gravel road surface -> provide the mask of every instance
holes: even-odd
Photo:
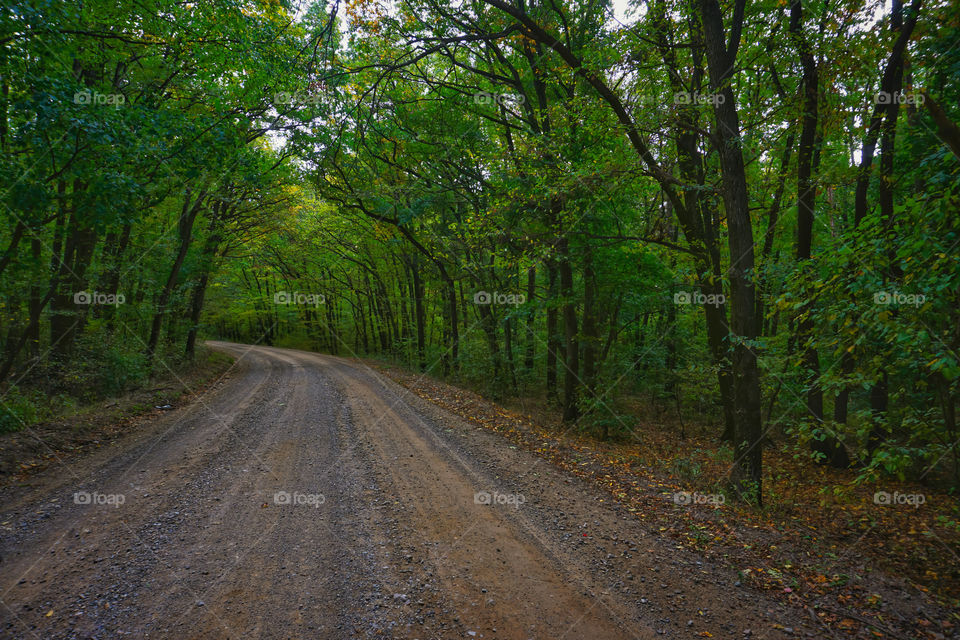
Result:
[[[284,349],[216,342],[207,344],[238,358],[230,372],[199,400],[146,421],[113,445],[0,492],[0,638],[470,638],[537,639],[825,637],[806,614],[779,604],[737,583],[737,573],[681,549],[597,492],[539,459],[411,394],[355,360]]]

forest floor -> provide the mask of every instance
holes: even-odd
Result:
[[[539,398],[512,398],[497,404],[472,391],[382,362],[378,369],[413,392],[476,425],[499,434],[518,446],[591,483],[642,521],[676,543],[678,549],[691,549],[735,567],[742,581],[780,601],[801,606],[833,630],[854,632],[868,630],[877,637],[951,637],[960,627],[960,512],[957,498],[922,485],[894,482],[856,485],[854,472],[815,465],[807,455],[772,442],[765,452],[764,509],[718,497],[709,505],[711,497],[722,493],[733,455],[717,436],[719,425],[681,424],[666,411],[654,410],[640,399],[630,402],[630,441],[604,442],[562,424],[558,409]],[[922,497],[923,504],[884,504],[878,492]],[[703,496],[704,504],[682,504],[695,495]]]
[[[109,445],[126,434],[138,422],[151,414],[156,415],[190,403],[205,392],[210,383],[217,379],[230,367],[233,360],[220,353],[200,350],[193,366],[186,363],[176,368],[158,367],[158,373],[141,387],[106,399],[82,403],[75,408],[59,411],[55,417],[18,431],[0,434],[0,489],[12,483],[21,482],[51,466],[62,466],[77,458]]]

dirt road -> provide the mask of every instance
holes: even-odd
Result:
[[[284,349],[210,343],[238,358],[230,373],[200,400],[147,423],[113,446],[39,476],[28,486],[10,488],[0,493],[0,638],[551,638],[745,638],[824,637],[803,612],[785,608],[738,584],[736,573],[674,546],[598,493],[536,458],[412,395],[353,360]]]

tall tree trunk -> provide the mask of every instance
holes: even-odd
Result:
[[[596,370],[597,350],[600,340],[598,332],[596,303],[597,291],[596,273],[594,268],[592,250],[588,247],[585,254],[583,271],[584,283],[584,300],[582,333],[583,343],[583,381],[587,395],[592,398],[595,391],[597,371]]]
[[[335,309],[338,305],[337,301],[327,300],[325,304],[326,326],[327,344],[327,348],[331,354],[336,355],[339,353],[340,339],[338,327],[337,314]]]
[[[147,366],[152,367],[153,361],[159,341],[163,320],[182,267],[191,243],[193,226],[207,193],[202,188],[196,199],[193,199],[191,190],[187,189],[178,223],[178,236],[179,240],[178,251],[168,273],[168,277],[157,301],[146,350]]]
[[[881,84],[889,93],[889,98],[884,106],[882,123],[880,127],[881,139],[880,173],[878,183],[878,196],[883,230],[889,239],[895,226],[893,190],[893,175],[896,129],[899,112],[899,101],[893,98],[902,91],[905,54],[905,46],[898,51],[898,47],[906,34],[912,31],[918,17],[920,0],[916,0],[911,7],[911,14],[904,24],[902,0],[892,0],[890,25],[892,30],[900,32]],[[867,443],[868,452],[871,457],[886,437],[889,429],[887,422],[887,412],[889,404],[889,375],[885,367],[881,366],[870,392],[870,403],[873,422]],[[899,280],[901,276],[897,263],[895,250],[891,244],[886,256],[887,260],[882,269],[885,283]],[[859,181],[857,195],[861,195]]]
[[[31,357],[38,357],[40,353],[40,330],[39,321],[32,322],[33,317],[38,319],[42,310],[43,298],[42,300],[43,291],[39,283],[33,283],[30,288],[29,309],[29,316],[31,321],[26,332],[29,346],[28,350]],[[31,240],[31,254],[35,265],[38,270],[42,267],[41,263],[42,257],[42,243],[39,237],[35,236]]]
[[[496,319],[492,310],[492,304],[478,304],[477,308],[480,319],[481,326],[485,335],[493,369],[493,378],[498,381],[502,370],[501,356],[496,328]],[[494,391],[499,394],[499,387],[495,387]]]
[[[533,303],[536,295],[536,266],[530,266],[527,271],[527,290],[526,299],[527,305],[524,369],[528,376],[532,371],[534,366],[535,352],[535,339],[536,339],[534,326],[535,316],[533,309],[535,308]]]
[[[564,236],[557,244],[559,257],[558,266],[560,285],[560,295],[563,300],[562,310],[564,330],[564,367],[563,422],[573,422],[578,418],[580,413],[578,398],[579,376],[580,372],[579,361],[579,350],[577,337],[578,325],[574,298],[573,277],[573,270],[570,261],[568,240]]]
[[[40,317],[42,310],[55,295],[55,291],[56,283],[52,283],[46,294],[35,307],[31,307],[31,315],[26,329],[21,334],[19,340],[8,353],[0,367],[0,383],[4,382],[10,374],[16,361],[16,357],[19,353],[30,336],[35,335],[39,332]]]
[[[560,342],[558,334],[558,314],[556,303],[558,296],[557,280],[558,276],[556,263],[552,260],[547,260],[548,276],[548,287],[546,321],[547,342],[546,365],[546,394],[548,399],[556,400],[558,396],[557,381],[557,372],[558,354],[560,347]]]
[[[795,137],[792,131],[786,138],[784,150],[781,158],[777,184],[771,204],[767,212],[767,222],[761,254],[761,268],[770,261],[775,238],[775,232],[779,217],[783,193],[785,189],[787,175]],[[757,299],[757,317],[761,325],[761,335],[771,336],[772,326],[765,326],[765,317],[766,313],[764,299],[768,292],[766,273],[762,273],[758,284]],[[776,259],[771,263],[776,265]]]
[[[111,262],[105,282],[107,293],[116,296],[119,292],[121,273],[124,255],[130,240],[132,229],[132,224],[128,223],[123,226],[119,238],[110,254],[111,258]],[[109,333],[113,332],[116,321],[117,311],[117,307],[110,307],[107,312],[107,328]]]
[[[426,317],[424,305],[424,286],[422,281],[419,257],[414,256],[412,260],[411,268],[413,283],[415,313],[417,337],[417,360],[420,371],[426,371],[427,367],[426,358],[425,334],[426,328]]]
[[[870,173],[883,120],[895,120],[899,105],[892,95],[899,92],[902,82],[902,75],[905,51],[920,14],[922,0],[914,0],[909,7],[907,18],[898,29],[900,34],[895,42],[880,81],[879,94],[886,98],[882,101],[877,99],[862,147],[855,194],[854,223],[858,225],[867,212],[867,198],[870,179]],[[902,15],[902,0],[893,0],[891,26],[900,21],[896,15]]]
[[[743,21],[745,0],[737,0],[730,26],[729,45],[725,43],[723,16],[718,0],[700,0],[709,74],[712,89],[717,97],[714,106],[718,134],[723,196],[727,217],[730,260],[731,306],[731,322],[736,341],[733,354],[734,386],[736,414],[735,460],[731,480],[741,493],[752,495],[762,503],[762,436],[760,380],[756,354],[749,345],[757,337],[755,293],[752,277],[755,265],[753,232],[749,209],[746,175],[741,146],[740,127],[735,97],[730,82],[735,68]]]
[[[675,214],[688,242],[694,249],[699,286],[704,294],[722,297],[724,273],[719,240],[719,221],[706,180],[701,149],[703,144],[699,122],[699,107],[692,103],[679,106],[675,127],[679,174],[684,183],[697,186],[683,190],[684,209],[677,209],[668,197],[666,204],[668,209]],[[733,442],[735,426],[735,415],[732,366],[726,308],[723,304],[703,305],[708,344],[717,375],[724,420],[723,440]],[[670,69],[671,87],[674,92],[684,92],[688,89],[681,81],[680,70],[674,46],[670,43],[672,28],[666,3],[661,1],[654,4],[652,16],[657,28],[658,47],[665,62]],[[704,45],[702,31],[692,22],[691,46],[693,58],[698,62],[693,66],[690,88],[697,92],[703,84],[702,62]],[[670,234],[672,241],[676,241],[679,229],[674,225]],[[674,393],[674,380],[672,376],[668,381],[667,392]],[[672,321],[676,316],[675,308],[669,314]]]
[[[55,256],[59,261],[57,276],[58,289],[51,305],[51,350],[54,356],[60,359],[67,359],[72,353],[75,341],[81,330],[83,320],[88,310],[88,305],[78,304],[75,295],[85,289],[87,284],[85,276],[97,242],[97,234],[85,212],[80,209],[79,196],[86,190],[86,185],[77,178],[73,183],[72,195],[74,201],[72,209],[68,215],[67,232],[65,237],[63,257]]]
[[[503,323],[504,331],[504,346],[506,357],[507,378],[512,386],[512,392],[516,393],[517,384],[514,357],[513,320],[508,314]]]
[[[454,372],[459,371],[459,349],[460,343],[457,294],[455,283],[450,277],[445,282],[445,289],[449,311],[449,327],[451,358],[451,367]]]
[[[19,243],[27,229],[27,227],[22,221],[18,220],[13,232],[7,248],[0,259],[0,276],[16,254]]]
[[[810,276],[816,201],[816,171],[815,160],[818,156],[815,149],[819,116],[819,72],[810,44],[803,30],[803,0],[792,0],[789,31],[798,49],[802,70],[801,90],[803,110],[798,151],[797,195],[798,213],[796,251],[798,269]],[[820,365],[818,353],[813,345],[815,324],[812,318],[813,306],[809,300],[801,309],[797,327],[797,343],[800,347],[804,383],[806,387],[806,405],[808,416],[814,423],[814,433],[810,444],[819,462],[848,466],[845,450],[834,434],[829,431],[824,420],[823,392],[820,383]],[[812,298],[812,292],[808,291],[803,294],[806,298]]]
[[[212,263],[218,247],[220,238],[218,233],[212,228],[216,224],[212,222],[210,234],[204,244],[201,259],[201,273],[192,293],[190,305],[190,325],[185,346],[185,354],[187,358],[193,360],[195,353],[195,347],[205,295],[209,280],[209,275],[212,268]]]

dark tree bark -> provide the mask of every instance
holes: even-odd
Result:
[[[426,317],[424,305],[424,287],[420,271],[419,258],[413,256],[412,260],[411,269],[413,284],[415,315],[417,336],[417,358],[418,366],[421,371],[426,371],[427,365],[426,361],[425,346]]]
[[[883,121],[891,119],[895,120],[899,105],[891,98],[901,88],[904,57],[906,48],[920,14],[922,0],[914,0],[909,8],[907,18],[899,28],[899,32],[881,78],[878,95],[884,96],[884,101],[877,100],[863,144],[855,194],[854,222],[857,226],[867,213],[867,194],[870,181],[870,173]],[[893,0],[892,14],[902,14],[902,0]],[[901,21],[895,17],[891,24]]]
[[[151,330],[146,349],[147,367],[152,366],[158,344],[163,322],[170,300],[192,240],[193,225],[201,209],[207,194],[205,189],[201,189],[195,200],[189,188],[185,195],[183,205],[178,223],[178,251],[170,269],[167,279],[158,299],[151,326]]]
[[[546,394],[548,398],[554,400],[558,399],[557,376],[558,353],[560,349],[560,340],[558,334],[558,313],[555,303],[558,297],[557,279],[558,280],[556,263],[552,260],[547,260],[548,276],[548,292],[547,297],[548,305],[546,315],[547,349],[546,358]]]
[[[27,229],[27,227],[22,221],[18,220],[10,239],[8,246],[0,259],[0,276],[16,254],[19,243]]]
[[[582,337],[583,341],[583,381],[586,393],[592,397],[595,391],[597,371],[596,370],[597,350],[600,341],[596,317],[597,311],[596,306],[597,288],[596,273],[594,268],[592,250],[588,247],[585,252],[583,272],[584,284],[584,299]]]
[[[798,149],[797,194],[798,212],[796,252],[798,270],[810,272],[816,202],[816,159],[820,156],[815,150],[819,120],[819,71],[809,42],[803,30],[804,21],[802,0],[792,0],[789,31],[798,49],[802,70],[801,89],[803,97],[800,139]],[[813,304],[808,300],[797,323],[797,343],[800,348],[804,383],[807,388],[806,405],[808,416],[815,424],[811,448],[818,456],[817,461],[843,467],[849,466],[846,450],[833,433],[828,431],[824,418],[823,392],[820,383],[820,367],[819,356],[813,344],[815,324],[812,318]]]
[[[132,224],[128,223],[123,226],[120,235],[110,254],[111,264],[110,264],[105,282],[107,293],[116,296],[119,292],[120,280],[123,262],[123,257],[129,244],[132,228]],[[109,332],[113,332],[116,320],[117,310],[114,306],[107,310],[107,328]]]
[[[528,375],[533,369],[535,356],[535,330],[534,326],[535,320],[534,307],[533,303],[536,295],[536,266],[530,266],[527,272],[527,287],[526,302],[528,306],[526,321],[526,333],[525,346],[524,369]]]
[[[560,294],[563,300],[562,310],[564,330],[564,371],[563,422],[569,422],[576,420],[580,413],[578,399],[579,373],[579,350],[577,338],[578,324],[574,299],[573,276],[573,270],[570,261],[568,241],[564,236],[557,244],[559,257],[558,262],[558,268],[560,284]]]
[[[718,0],[700,0],[705,46],[711,87],[717,97],[714,101],[722,179],[723,199],[727,216],[730,260],[731,306],[732,329],[736,340],[733,352],[734,388],[736,414],[735,459],[732,476],[733,483],[741,493],[755,496],[758,501],[762,501],[762,435],[760,382],[756,354],[745,341],[753,341],[757,336],[757,324],[755,316],[755,288],[751,277],[755,266],[753,231],[750,217],[745,169],[740,140],[740,125],[735,98],[730,82],[735,69],[742,25],[745,0],[737,0],[729,31],[729,45],[725,43],[723,16]]]
[[[219,245],[220,236],[216,229],[216,221],[211,221],[210,233],[205,242],[201,257],[201,270],[200,275],[191,295],[190,308],[190,324],[185,345],[185,354],[187,358],[193,359],[195,354],[195,346],[200,324],[200,319],[213,261]]]
[[[88,310],[88,306],[76,304],[74,296],[86,288],[86,272],[92,258],[97,241],[97,235],[92,223],[82,209],[79,199],[87,186],[78,179],[73,182],[72,194],[73,205],[64,217],[66,228],[62,256],[54,254],[53,259],[58,261],[55,279],[57,286],[55,295],[51,303],[51,349],[53,356],[59,359],[67,359],[72,353],[75,341],[79,333],[83,318]],[[65,193],[61,191],[60,196],[65,197]]]
[[[39,321],[33,322],[33,318],[39,319],[42,309],[41,304],[45,304],[43,301],[43,290],[39,283],[32,284],[30,289],[29,308],[29,317],[31,321],[26,332],[28,343],[28,351],[30,356],[34,358],[40,356],[40,338],[41,340]],[[38,268],[41,266],[42,254],[42,243],[39,237],[35,236],[31,239],[31,255],[35,264]]]

